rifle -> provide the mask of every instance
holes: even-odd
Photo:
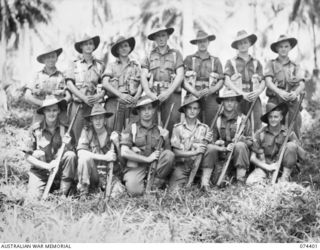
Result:
[[[42,196],[42,200],[44,200],[46,199],[48,195],[52,185],[55,177],[59,169],[59,167],[64,151],[66,145],[63,141],[62,144],[57,153],[57,159],[56,157],[57,163],[57,165],[51,170],[44,192]],[[81,104],[77,107],[76,112],[70,124],[66,133],[66,135],[69,135],[69,136],[75,121],[80,109],[82,106]]]
[[[276,163],[276,169],[273,173],[272,178],[272,184],[275,184],[277,179],[278,175],[284,155],[286,148],[287,143],[293,129],[296,118],[300,110],[301,105],[303,100],[305,96],[305,92],[304,92],[300,95],[300,99],[298,104],[296,108],[288,129],[287,134],[283,143],[282,144],[279,155],[279,157]]]
[[[196,174],[198,170],[203,157],[203,154],[199,154],[201,155],[198,155],[194,162],[194,165],[189,176],[188,182],[187,182],[186,186],[187,188],[191,187],[192,184]],[[218,118],[223,109],[223,105],[221,103],[220,105],[217,112],[216,113],[215,117],[214,117],[210,126],[211,131],[215,125]],[[206,144],[209,144],[207,143],[209,142],[205,141]]]
[[[114,166],[114,162],[112,161],[110,162],[109,163],[109,170],[106,177],[106,185],[104,193],[104,199],[108,198],[107,199],[107,201],[108,201],[111,195],[112,184],[113,170]],[[120,102],[118,101],[115,115],[113,125],[113,131],[115,131],[118,117],[118,114]],[[110,151],[113,151],[114,153],[115,148],[114,143],[111,143]]]
[[[157,110],[157,114],[158,124],[160,127],[162,123],[161,116],[160,103]],[[160,86],[158,83],[156,87],[157,89],[157,96],[161,95],[160,94]]]
[[[149,193],[153,184],[156,172],[156,169],[158,161],[153,161],[148,172],[147,182],[146,187],[146,192]],[[170,112],[169,113],[165,124],[164,129],[166,129],[169,123],[170,118],[173,110],[173,108],[175,104],[173,103],[170,108]],[[161,136],[159,139],[158,143],[155,150],[160,150],[162,147],[164,142],[164,138]]]
[[[256,98],[252,103],[248,112],[244,120],[242,120],[239,128],[235,135],[234,140],[234,145],[238,142],[245,128],[247,122],[250,117],[251,113],[252,112],[258,98]],[[217,186],[220,186],[222,182],[223,181],[229,165],[230,165],[231,160],[233,155],[234,149],[234,147],[233,147],[228,156],[227,160],[222,169],[222,171],[217,182]]]

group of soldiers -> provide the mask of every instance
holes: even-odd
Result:
[[[126,190],[131,196],[144,194],[148,172],[152,163],[156,163],[155,175],[152,188],[180,188],[186,185],[196,165],[200,165],[197,174],[201,188],[208,192],[211,184],[216,184],[226,160],[230,155],[231,163],[227,176],[235,175],[235,180],[249,185],[263,181],[276,169],[275,161],[288,132],[290,133],[281,164],[281,175],[278,181],[288,181],[293,170],[306,155],[300,145],[301,115],[294,116],[305,85],[299,66],[290,60],[288,54],[297,45],[297,39],[283,35],[271,45],[271,50],[279,56],[269,61],[264,70],[260,61],[249,54],[249,49],[257,40],[257,36],[240,30],[231,45],[237,52],[235,57],[228,60],[223,71],[220,59],[208,53],[208,46],[216,37],[200,30],[190,43],[198,47],[197,51],[184,59],[178,50],[170,48],[167,43],[174,28],[158,27],[147,37],[157,45],[140,64],[129,57],[135,46],[135,37],[119,37],[110,50],[116,61],[106,65],[92,55],[101,42],[99,36],[87,36],[73,45],[80,57],[71,62],[70,68],[64,74],[55,67],[62,49],[48,49],[37,57],[38,62],[44,64],[44,68],[36,74],[35,78],[26,88],[25,99],[36,107],[29,138],[24,149],[27,161],[31,164],[28,187],[29,193],[37,197],[43,193],[53,167],[59,166],[51,190],[57,189],[63,195],[69,195],[75,183],[80,194],[85,196],[100,188],[104,188],[103,173],[113,164],[112,193]],[[266,89],[268,100],[264,115],[259,95]],[[65,145],[62,157],[57,159],[57,152]],[[290,123],[294,123],[294,131],[287,130]],[[187,92],[186,96],[181,95],[183,89]],[[243,125],[243,133],[237,134]],[[158,147],[160,138],[164,143]]]

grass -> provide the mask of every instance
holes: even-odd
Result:
[[[166,190],[157,192],[148,197],[129,198],[126,194],[111,200],[107,205],[105,213],[101,212],[100,194],[96,194],[85,200],[79,200],[51,195],[48,201],[42,202],[29,199],[26,194],[26,184],[28,167],[19,148],[28,136],[26,123],[30,120],[30,111],[27,118],[11,115],[12,119],[8,119],[0,127],[1,140],[0,145],[0,155],[4,157],[0,162],[0,242],[153,242],[320,242],[320,194],[318,183],[319,148],[305,140],[308,151],[314,156],[296,177],[298,183],[277,184],[273,186],[264,184],[251,187],[236,184],[223,189],[213,188],[208,195],[194,187],[169,194]]]

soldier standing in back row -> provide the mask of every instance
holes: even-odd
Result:
[[[157,47],[152,50],[150,54],[146,57],[141,66],[142,68],[142,72],[141,79],[143,88],[147,96],[148,96],[153,100],[160,100],[161,119],[163,124],[170,109],[172,103],[176,103],[169,122],[168,129],[171,135],[172,129],[174,124],[180,122],[180,113],[177,111],[181,104],[181,85],[184,75],[183,61],[181,53],[174,49],[169,48],[167,44],[170,35],[174,32],[173,28],[161,27],[163,28],[158,28],[148,36],[148,39],[156,42]],[[151,76],[151,80],[148,83],[147,77],[150,72]]]
[[[241,113],[246,114],[250,108],[252,102],[257,98],[258,98],[251,115],[251,122],[253,131],[257,131],[261,127],[261,123],[260,118],[262,114],[262,108],[261,101],[259,96],[265,88],[265,83],[263,79],[263,71],[261,63],[256,59],[249,54],[249,50],[250,46],[253,46],[257,39],[257,36],[254,34],[249,35],[246,31],[242,30],[237,33],[236,39],[232,42],[231,47],[239,51],[238,52],[237,56],[227,61],[225,68],[225,85],[238,93],[238,94],[244,96],[239,106]]]
[[[265,71],[265,77],[266,81],[267,89],[266,93],[269,98],[267,103],[271,102],[275,104],[286,102],[289,108],[288,115],[288,119],[287,124],[290,123],[295,110],[298,103],[298,97],[305,87],[304,79],[301,71],[299,67],[296,63],[292,62],[288,56],[291,49],[294,48],[297,43],[297,39],[288,37],[284,35],[281,35],[278,40],[278,41],[271,44],[271,50],[279,55],[277,58],[272,60],[267,63]],[[299,139],[302,120],[301,119],[301,114],[299,113],[296,121],[294,125],[294,130]]]
[[[218,109],[218,104],[216,100],[218,94],[218,90],[222,87],[224,78],[222,66],[220,59],[209,54],[208,50],[209,42],[215,40],[215,35],[209,35],[203,31],[198,31],[196,39],[190,41],[191,44],[198,46],[198,50],[195,54],[187,56],[184,61],[185,71],[185,78],[184,85],[185,89],[191,93],[195,96],[202,99],[202,115],[201,119],[203,123],[210,124]]]
[[[131,109],[136,103],[142,92],[142,88],[140,81],[141,70],[139,65],[136,61],[129,59],[129,55],[134,49],[135,45],[135,41],[134,37],[126,38],[122,36],[118,38],[116,43],[111,47],[111,53],[117,58],[116,62],[109,64],[103,74],[103,86],[107,91],[109,98],[107,99],[105,107],[108,112],[114,112],[117,107],[117,103],[120,102],[119,110],[117,117],[118,121],[114,130],[121,132],[128,122],[135,119],[131,111]],[[107,122],[108,127],[111,128],[113,124],[114,117],[110,117]]]
[[[102,74],[104,70],[104,63],[96,58],[92,55],[93,51],[97,48],[100,42],[99,36],[92,37],[86,36],[80,41],[75,43],[74,47],[81,55],[80,57],[72,62],[66,76],[67,86],[72,93],[73,101],[70,108],[70,120],[73,117],[78,106],[82,105],[79,111],[77,118],[73,127],[73,131],[76,139],[76,143],[78,142],[82,129],[85,124],[84,117],[90,114],[93,105],[102,101],[105,94],[103,89],[99,94],[96,86],[100,83]]]
[[[25,98],[29,103],[38,107],[41,107],[42,104],[47,95],[53,95],[59,99],[65,99],[68,103],[71,99],[71,95],[70,92],[66,90],[66,85],[64,76],[61,71],[56,68],[56,64],[59,56],[62,52],[62,48],[54,49],[49,47],[37,57],[37,61],[45,65],[43,69],[35,74],[36,75],[31,83],[27,85],[27,89],[25,94]],[[36,112],[34,112],[33,122],[39,122],[43,117]],[[67,115],[65,110],[60,115],[60,120],[67,122]]]

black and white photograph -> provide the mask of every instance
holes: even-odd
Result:
[[[275,248],[285,247],[317,249],[320,238],[320,0],[43,0],[0,0],[0,249],[38,248],[42,249],[117,248],[123,244],[110,245],[105,243],[184,243],[165,245],[143,244],[143,247],[193,248],[206,247],[241,248],[256,246]],[[122,246],[141,248],[141,244]],[[295,243],[291,244],[267,244],[263,243]]]

